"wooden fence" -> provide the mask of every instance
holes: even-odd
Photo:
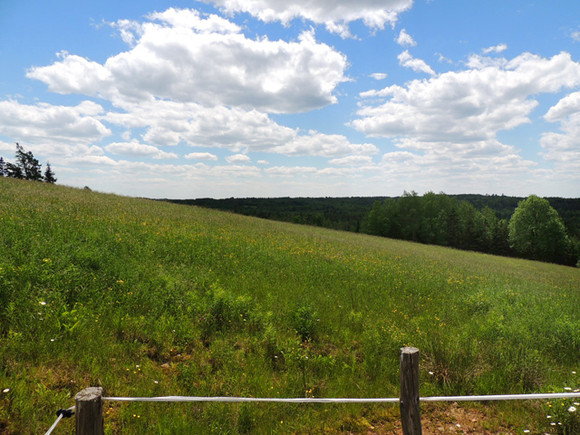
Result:
[[[103,400],[136,401],[154,401],[175,402],[179,401],[198,402],[206,401],[225,402],[280,402],[303,403],[376,403],[399,402],[403,435],[422,435],[420,412],[420,401],[479,401],[572,398],[580,397],[579,392],[566,393],[468,396],[420,397],[419,390],[419,349],[411,347],[401,348],[400,363],[400,398],[386,399],[379,398],[369,399],[324,399],[320,398],[306,399],[246,398],[222,397],[169,397],[147,398],[113,398],[103,397],[103,389],[99,387],[90,387],[78,393],[75,397],[75,423],[77,435],[104,435]],[[59,419],[47,433],[51,433]]]

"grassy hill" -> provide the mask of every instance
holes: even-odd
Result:
[[[106,396],[213,395],[272,397],[398,397],[398,348],[409,344],[421,349],[421,393],[427,395],[549,392],[580,387],[580,269],[446,249],[349,233],[269,221],[194,207],[122,197],[0,177],[0,433],[40,433],[53,423],[55,410],[72,406],[74,394],[88,386],[104,386]],[[108,433],[320,433],[385,431],[397,427],[398,407],[390,405],[154,404],[105,402],[105,423]],[[521,432],[525,429],[549,431],[554,418],[572,430],[580,424],[578,413],[568,412],[569,401],[543,401],[461,405],[477,417],[480,430]],[[439,417],[448,405],[436,404],[422,407],[427,423],[446,424]],[[62,421],[61,434],[71,430],[72,421]]]

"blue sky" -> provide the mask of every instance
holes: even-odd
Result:
[[[17,141],[43,162],[49,161],[61,184],[133,196],[184,198],[213,197],[344,196],[401,195],[403,191],[579,197],[580,193],[580,1],[559,1],[327,0],[232,0],[176,1],[0,0],[0,155],[11,161]]]

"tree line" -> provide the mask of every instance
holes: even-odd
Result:
[[[56,183],[57,179],[48,161],[44,173],[42,171],[42,166],[39,162],[33,155],[32,151],[25,151],[23,147],[17,143],[16,144],[15,163],[7,162],[0,155],[0,177],[6,177],[29,180],[36,181],[42,181],[53,184]]]
[[[499,219],[488,205],[479,210],[468,201],[455,199],[444,194],[427,193],[421,196],[414,192],[406,192],[400,197],[376,201],[363,223],[362,232],[386,237],[413,241],[422,243],[439,245],[500,255],[514,256],[569,265],[577,265],[580,254],[580,242],[576,236],[570,236],[560,216],[547,200],[533,195],[519,202],[515,210],[509,219]]]

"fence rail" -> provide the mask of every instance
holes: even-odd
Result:
[[[58,410],[67,412],[69,417],[74,407],[76,435],[104,435],[104,424],[102,410],[102,401],[147,402],[248,402],[295,403],[399,403],[401,414],[401,420],[404,435],[418,435],[422,434],[420,415],[420,402],[432,402],[449,401],[453,402],[466,401],[534,400],[580,398],[580,392],[564,393],[546,393],[499,395],[445,396],[419,397],[419,349],[407,347],[401,349],[400,372],[401,389],[399,398],[264,398],[242,397],[203,397],[181,396],[143,397],[111,397],[103,396],[103,389],[99,387],[90,387],[78,393],[75,397],[75,406],[66,410]],[[63,416],[62,412],[47,433],[51,433]]]

